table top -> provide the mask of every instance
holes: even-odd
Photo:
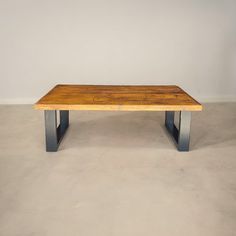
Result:
[[[179,111],[183,110],[192,111],[201,111],[203,106],[194,99],[179,87],[174,85],[149,86],[137,85],[65,85],[61,85],[57,85],[38,101],[34,106],[35,109],[48,110],[113,110],[136,111]]]

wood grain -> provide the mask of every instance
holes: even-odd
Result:
[[[48,110],[112,110],[135,111],[179,111],[183,110],[194,111],[201,111],[203,106],[194,99],[179,87],[174,85],[158,86],[144,86],[140,85],[136,86],[106,85],[59,85],[56,86],[38,101],[34,106],[35,109]]]

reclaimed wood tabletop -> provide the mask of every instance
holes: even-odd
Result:
[[[178,86],[172,85],[159,85],[161,86],[153,85],[146,86],[140,85],[76,85],[58,84],[38,101],[34,106],[35,109],[48,110],[109,110],[138,111],[198,111],[202,110],[202,105],[194,99]]]

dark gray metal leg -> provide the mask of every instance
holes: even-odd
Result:
[[[57,132],[57,120],[56,111],[54,110],[46,110],[45,113],[45,124],[46,142],[46,151],[49,152],[57,151],[58,147]]]
[[[69,111],[65,110],[61,110],[60,113],[60,126],[59,124],[58,129],[60,134],[59,136],[61,140],[62,137],[65,133],[69,125]]]
[[[174,116],[175,112],[173,111],[166,111],[165,116],[165,124],[167,129],[172,133],[174,129]]]
[[[69,111],[60,111],[60,124],[57,128],[57,111],[55,110],[45,110],[45,124],[46,144],[46,151],[49,152],[56,152],[63,137],[69,125]]]
[[[179,127],[178,144],[178,150],[181,151],[189,151],[190,135],[191,116],[191,112],[187,111],[182,111],[180,112],[179,121]]]
[[[179,118],[179,128],[176,127],[174,123],[174,116],[175,112],[173,111],[166,111],[165,116],[165,125],[167,129],[171,135],[175,140],[177,144],[177,147],[179,151],[189,151],[190,135],[191,113],[190,111],[180,111]]]

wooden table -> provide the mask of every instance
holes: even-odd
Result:
[[[191,111],[201,111],[203,106],[185,92],[178,86],[123,86],[101,85],[57,85],[37,102],[34,106],[35,109],[44,110],[45,114],[46,151],[51,152],[57,151],[60,143],[69,125],[69,110],[92,110],[125,111],[165,111],[165,125],[167,129],[176,142],[179,151],[189,151],[190,131]],[[174,116],[176,111],[179,111],[179,123],[178,129],[174,123]],[[60,111],[60,126],[57,125],[57,111]]]

